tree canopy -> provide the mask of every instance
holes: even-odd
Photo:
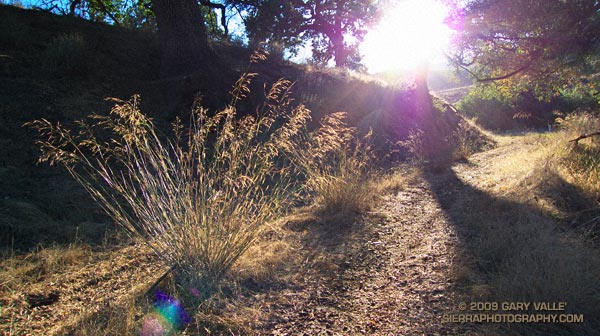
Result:
[[[290,1],[260,0],[180,0],[189,6],[193,5],[201,14],[197,25],[202,25],[211,37],[229,37],[228,21],[234,16],[242,21],[252,45],[265,44],[272,50],[285,50],[295,54],[301,45],[310,44],[313,52],[313,62],[325,64],[332,60],[339,66],[356,68],[360,66],[360,56],[358,52],[358,46],[369,28],[379,19],[381,0],[360,1],[356,0],[294,0]],[[38,7],[53,11],[64,15],[76,15],[92,20],[133,27],[156,29],[156,0],[39,0]],[[172,1],[169,5],[177,7],[177,1]],[[197,26],[189,29],[199,29]]]
[[[358,47],[367,31],[379,18],[380,10],[379,1],[337,0],[302,0],[284,1],[262,0],[231,0],[231,4],[242,8],[247,14],[245,18],[246,27],[251,40],[279,44],[286,48],[293,50],[308,41],[313,47],[313,59],[318,62],[325,63],[333,60],[337,66],[357,67],[360,61]]]
[[[600,2],[592,0],[480,0],[464,1],[450,0],[456,10],[447,21],[457,32],[455,48],[450,56],[455,65],[468,71],[480,82],[485,82],[508,79],[514,84],[527,84],[552,90],[576,81],[593,86],[586,76],[596,74],[600,67],[600,34]]]
[[[92,21],[103,22],[135,28],[151,28],[155,27],[154,15],[151,9],[150,0],[70,0],[66,1],[58,0],[40,0],[35,3],[35,7],[38,8],[51,11],[58,14],[83,17]]]

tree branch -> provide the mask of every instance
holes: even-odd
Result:
[[[219,9],[221,12],[221,24],[224,30],[224,35],[228,37],[229,33],[226,18],[226,9],[225,5],[216,3],[213,3],[209,0],[199,0],[200,4],[207,7],[214,9]]]
[[[75,16],[75,11],[78,5],[80,5],[81,1],[82,0],[73,0],[69,5],[69,14],[67,15],[74,16]]]
[[[246,18],[242,14],[240,9],[235,5],[233,7],[236,11],[238,15],[239,16],[241,21],[243,22],[245,26],[247,26],[247,22]]]
[[[575,144],[578,144],[579,140],[580,140],[594,136],[598,136],[600,135],[600,131],[598,131],[588,134],[584,134],[575,139],[568,141],[571,142],[575,142]]]
[[[487,77],[483,78],[479,77],[479,75],[469,69],[468,66],[464,66],[463,64],[459,63],[459,67],[466,71],[478,82],[482,83],[500,80],[506,79],[516,75],[522,72],[528,68],[532,64],[533,60],[529,60],[529,61],[524,64],[524,65],[520,67],[515,70],[503,75],[494,77]]]
[[[120,26],[120,22],[118,20],[108,9],[102,0],[97,0],[93,2],[96,4],[97,4],[101,11],[106,15],[113,21],[116,26]]]

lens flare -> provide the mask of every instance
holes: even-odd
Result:
[[[140,336],[161,336],[169,334],[173,330],[181,328],[191,322],[191,319],[182,306],[180,301],[161,291],[157,291],[155,296],[153,312],[149,314],[144,318],[144,322],[140,332]]]

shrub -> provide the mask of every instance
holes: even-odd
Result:
[[[419,129],[414,129],[409,132],[409,135],[407,139],[399,142],[399,146],[406,148],[406,149],[410,155],[411,159],[415,164],[420,165],[424,164],[427,159],[424,146],[424,132]]]
[[[42,150],[40,161],[62,164],[77,181],[82,184],[93,197],[114,220],[153,249],[157,256],[174,270],[180,285],[190,286],[205,296],[209,295],[223,275],[252,243],[266,225],[289,207],[294,198],[293,190],[297,187],[293,165],[287,164],[290,152],[297,155],[299,136],[309,118],[309,111],[302,106],[291,107],[289,96],[291,83],[281,79],[273,85],[267,94],[266,101],[255,115],[238,116],[233,105],[211,116],[199,104],[194,107],[189,129],[185,129],[179,120],[173,124],[175,139],[164,140],[157,131],[152,120],[139,111],[139,97],[135,96],[130,101],[118,101],[108,116],[93,115],[90,120],[79,122],[80,131],[75,133],[60,125],[41,120],[31,123],[47,140],[38,142]],[[253,75],[245,74],[236,85],[234,102],[248,94],[248,84]],[[110,134],[109,139],[101,141],[103,133]]]
[[[507,130],[519,128],[546,128],[547,124],[553,123],[556,116],[555,111],[571,112],[578,106],[586,106],[591,103],[587,97],[576,97],[571,91],[563,91],[560,96],[545,97],[537,96],[534,90],[514,92],[508,92],[496,86],[490,85],[477,87],[471,91],[458,105],[459,110],[468,117],[474,119],[481,126],[487,129],[498,130]]]
[[[468,159],[471,155],[477,151],[476,147],[469,137],[469,133],[470,129],[469,125],[464,121],[458,125],[453,135],[455,139],[454,160],[464,160]]]
[[[466,116],[474,119],[481,126],[488,129],[501,130],[507,130],[517,127],[518,123],[513,117],[516,112],[512,106],[510,101],[494,90],[490,88],[480,88],[477,90],[472,90],[458,105],[458,109]]]

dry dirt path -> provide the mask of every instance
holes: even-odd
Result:
[[[413,168],[407,168],[406,175],[410,177],[401,191],[384,197],[379,206],[366,216],[341,243],[336,231],[319,242],[331,245],[322,251],[328,267],[312,267],[301,286],[308,295],[295,293],[295,304],[274,306],[276,322],[268,323],[260,333],[279,335],[352,335],[356,334],[385,335],[477,335],[476,326],[441,322],[444,314],[457,311],[458,303],[472,301],[465,294],[461,277],[470,261],[465,259],[461,239],[469,233],[463,231],[454,211],[465,211],[465,204],[489,201],[489,195],[510,192],[535,166],[537,153],[535,141],[528,142],[519,137],[499,137],[497,148],[473,155],[468,162],[458,163],[436,172],[412,173]]]
[[[386,196],[380,206],[366,217],[343,242],[332,242],[325,253],[319,253],[323,260],[306,271],[301,291],[288,294],[296,296],[295,303],[274,307],[278,321],[264,326],[260,334],[287,335],[454,335],[460,332],[460,326],[442,323],[442,314],[453,308],[457,293],[452,274],[456,256],[454,250],[456,243],[456,236],[423,178],[415,177],[406,188],[394,195]],[[334,239],[340,239],[339,235],[320,239],[321,244]]]

